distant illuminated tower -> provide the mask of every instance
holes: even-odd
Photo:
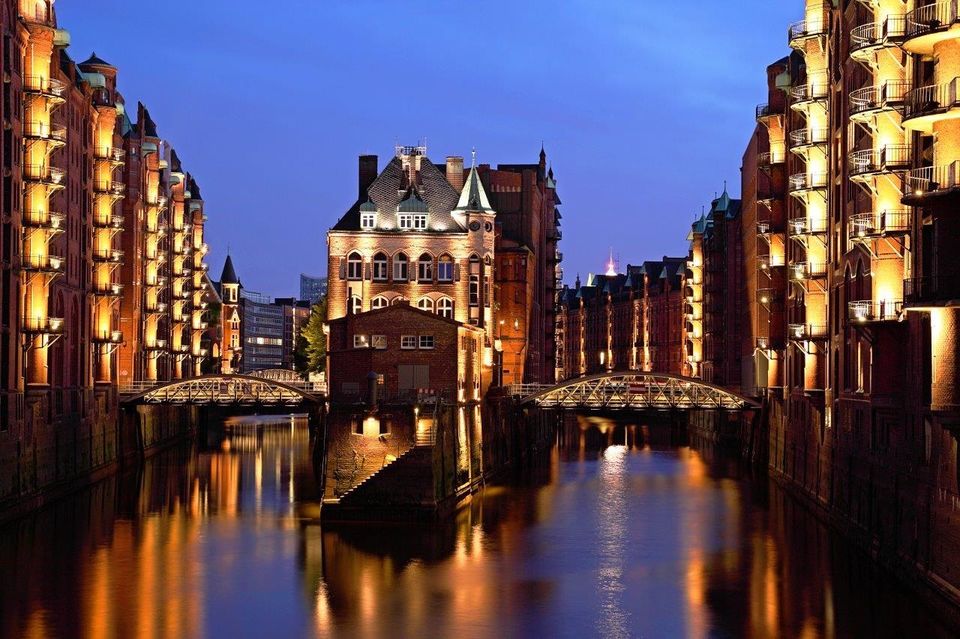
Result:
[[[605,273],[606,276],[617,276],[617,264],[614,258],[613,251],[611,247]]]

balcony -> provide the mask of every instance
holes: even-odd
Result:
[[[960,37],[960,33],[954,28],[960,21],[958,17],[958,0],[943,0],[921,6],[906,14],[906,29],[902,47],[910,53],[925,55],[932,55],[935,44],[948,39]]]
[[[960,78],[955,78],[949,82],[917,88],[909,92],[905,101],[903,111],[903,117],[904,129],[932,133],[933,122],[960,117],[960,101],[958,101],[958,85],[960,85]]]
[[[52,125],[48,122],[35,121],[31,121],[24,124],[24,137],[30,140],[39,140],[51,142],[56,147],[62,146],[66,143],[67,137],[67,130],[65,126],[57,125]]]
[[[850,118],[862,120],[883,112],[897,110],[903,106],[912,87],[909,82],[889,81],[881,85],[865,87],[851,92],[849,96],[849,102]]]
[[[957,188],[960,175],[960,160],[947,165],[925,167],[914,169],[908,172],[906,180],[907,188],[903,200],[904,204],[916,205],[928,196],[945,194]]]
[[[791,107],[794,110],[804,110],[810,103],[817,102],[824,102],[828,98],[829,90],[829,82],[826,74],[816,74],[807,78],[806,82],[792,87],[790,91],[792,100]]]
[[[93,251],[93,260],[99,263],[118,264],[122,263],[124,254],[122,250],[116,249],[112,249],[105,251]]]
[[[161,339],[157,339],[152,342],[148,342],[145,347],[149,351],[162,351],[166,350],[167,346],[166,340]]]
[[[40,229],[44,229],[51,233],[60,233],[66,231],[65,215],[58,212],[51,212],[39,210],[30,210],[25,212],[23,219],[23,225],[30,228]]]
[[[21,325],[23,332],[31,334],[48,335],[59,335],[63,333],[64,329],[64,322],[63,318],[47,317],[23,317]]]
[[[123,182],[112,180],[95,180],[94,185],[94,190],[99,193],[103,193],[115,196],[122,196],[126,190],[126,186]]]
[[[757,221],[757,232],[758,236],[764,237],[768,236],[771,232],[771,226],[770,222],[766,221]]]
[[[799,341],[820,340],[826,339],[828,334],[827,327],[823,325],[799,324],[788,324],[788,335],[791,340]]]
[[[767,306],[780,300],[780,290],[773,288],[757,288],[757,300],[762,306]]]
[[[789,269],[789,277],[791,281],[802,282],[818,279],[822,279],[826,278],[827,272],[827,266],[825,263],[803,262],[791,262]]]
[[[163,302],[150,302],[148,301],[145,305],[145,311],[150,314],[164,314],[167,310],[167,304]]]
[[[784,109],[783,105],[760,104],[756,108],[756,119],[760,124],[768,125],[771,119],[782,117],[784,114]]]
[[[876,54],[884,49],[898,46],[904,39],[906,32],[906,17],[902,15],[890,15],[883,21],[860,25],[852,30],[850,36],[850,58],[863,62],[872,62]]]
[[[49,187],[58,189],[66,187],[62,183],[66,173],[61,169],[44,164],[24,164],[23,169],[24,179],[37,183],[41,183]]]
[[[118,231],[122,231],[124,227],[124,217],[121,215],[112,215],[106,219],[94,219],[93,224],[95,228],[113,230]]]
[[[788,44],[791,48],[801,50],[805,49],[806,43],[812,40],[821,40],[825,38],[828,32],[829,22],[828,12],[825,7],[821,15],[810,19],[797,22],[791,25],[788,30]]]
[[[63,269],[63,257],[47,254],[42,255],[36,254],[22,256],[22,268],[26,271],[41,273],[53,275],[62,273]]]
[[[123,332],[118,330],[114,331],[111,331],[104,331],[94,332],[92,339],[94,343],[101,344],[110,344],[114,345],[123,343]]]
[[[889,145],[877,150],[860,150],[851,152],[848,157],[848,165],[851,179],[867,180],[879,174],[908,170],[911,164],[911,147],[907,145]]]
[[[800,149],[817,145],[826,145],[828,138],[829,130],[825,128],[819,128],[817,129],[799,129],[791,131],[789,137],[791,150]]]
[[[904,281],[904,305],[910,307],[927,305],[936,306],[960,306],[960,277],[953,275],[947,276],[930,276],[908,279]]]
[[[117,298],[121,296],[123,291],[123,285],[118,283],[108,283],[104,285],[94,283],[93,290],[94,295],[102,297]]]
[[[758,153],[758,166],[762,168],[767,168],[778,165],[784,164],[785,160],[785,153],[782,151],[770,151],[766,152]]]
[[[773,257],[768,255],[766,256],[759,256],[757,259],[759,269],[764,272],[769,272],[773,269],[785,266],[785,262],[782,257]]]
[[[99,160],[106,160],[116,164],[122,164],[124,161],[125,153],[123,149],[110,146],[103,146],[95,148],[95,158]]]
[[[827,222],[826,218],[796,217],[798,218],[791,218],[788,223],[788,228],[792,237],[802,237],[826,234],[827,230]]]
[[[909,232],[910,228],[910,215],[908,209],[896,209],[875,212],[861,213],[851,216],[848,221],[848,241],[856,242]]]
[[[39,76],[25,76],[23,79],[23,91],[29,94],[39,95],[62,102],[64,93],[66,88],[66,84],[59,80],[47,77]]]
[[[899,300],[863,300],[848,302],[848,321],[859,324],[898,321],[903,309],[903,302]]]
[[[821,190],[827,188],[828,176],[824,171],[823,173],[803,173],[791,175],[789,179],[789,190],[791,194],[801,195],[814,190]]]
[[[38,3],[34,2],[32,7],[28,6],[25,10],[20,10],[20,15],[24,21],[30,24],[55,28],[55,22],[54,13],[51,6],[49,6],[45,3]],[[49,4],[52,5],[51,1]]]

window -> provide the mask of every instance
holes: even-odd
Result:
[[[387,349],[387,339],[385,335],[373,335],[371,338],[371,345],[374,349],[383,350]]]
[[[413,228],[417,230],[423,230],[427,228],[427,214],[415,214],[413,217]]]
[[[368,335],[355,334],[353,337],[353,348],[368,348],[370,345],[370,341]]]
[[[417,349],[417,336],[413,335],[402,335],[401,338],[401,349],[408,350]]]
[[[454,264],[452,259],[449,255],[444,255],[439,258],[437,268],[437,280],[440,282],[452,282],[454,278]]]
[[[372,212],[362,212],[360,222],[361,229],[371,229],[375,228],[375,223],[376,213]]]
[[[231,348],[237,348],[239,345],[239,336],[236,334],[232,334],[230,338],[230,344]]]
[[[398,214],[398,227],[401,229],[408,230],[413,228],[413,214]]]
[[[361,255],[357,252],[353,252],[348,255],[347,264],[347,280],[361,280],[362,278],[363,263]]]
[[[398,253],[393,260],[393,279],[396,281],[408,281],[408,257],[403,253]]]
[[[480,295],[480,273],[481,265],[478,256],[473,256],[470,258],[469,271],[469,305],[478,307]]]
[[[381,296],[376,296],[371,302],[371,308],[375,310],[378,309],[384,308],[388,306],[388,301],[385,297]]]
[[[420,256],[418,263],[418,281],[425,282],[433,281],[433,258],[428,254],[425,253]]]
[[[388,279],[387,256],[383,253],[377,253],[373,259],[373,280],[378,281],[385,281]]]
[[[417,307],[421,310],[429,312],[434,312],[434,303],[432,299],[425,297],[418,300]]]
[[[398,295],[391,300],[391,306],[394,306],[406,301],[406,298],[402,296]]]
[[[349,304],[350,308],[350,313],[355,315],[362,312],[362,301],[360,297],[355,295],[351,296]]]
[[[434,335],[419,335],[419,349],[434,349]]]
[[[454,319],[454,303],[452,299],[448,298],[441,298],[437,304],[437,313],[441,316],[450,319]]]

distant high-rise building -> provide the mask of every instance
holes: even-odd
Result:
[[[301,273],[300,276],[300,299],[315,304],[323,297],[327,295],[327,277],[317,277]]]

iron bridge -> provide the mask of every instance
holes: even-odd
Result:
[[[251,375],[208,375],[189,379],[143,385],[121,389],[121,403],[130,405],[137,404],[184,404],[234,406],[239,405],[262,406],[301,406],[307,404],[321,404],[326,400],[323,392],[315,392],[313,384],[285,382]]]
[[[714,409],[723,410],[738,410],[757,409],[761,406],[754,401],[698,379],[654,372],[613,372],[572,379],[557,385],[526,384],[513,386],[510,393],[520,397],[520,404],[531,403],[543,408],[556,408],[606,410],[644,409],[667,410]]]

